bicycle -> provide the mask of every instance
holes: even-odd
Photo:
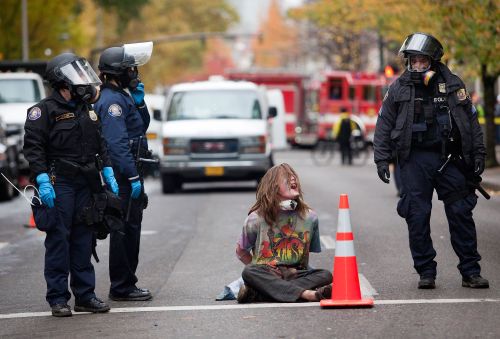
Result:
[[[325,166],[330,164],[333,159],[336,152],[337,144],[333,139],[328,139],[324,140],[319,140],[315,147],[312,149],[311,153],[312,159],[315,164],[319,166]]]
[[[364,136],[360,133],[354,133],[357,131],[353,131],[353,135],[351,137],[352,164],[357,166],[361,166],[366,164],[369,159],[372,158],[373,150],[373,146],[372,142],[365,140]]]

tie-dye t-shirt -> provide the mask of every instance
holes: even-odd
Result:
[[[310,210],[303,220],[296,211],[280,211],[278,222],[270,227],[256,212],[252,212],[246,219],[243,228],[242,233],[238,241],[240,248],[252,251],[253,256],[252,263],[257,264],[285,265],[304,269],[308,268],[309,252],[321,252],[318,223],[318,217],[314,211]]]

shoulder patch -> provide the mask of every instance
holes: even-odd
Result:
[[[120,105],[116,104],[113,104],[109,106],[108,110],[108,114],[112,116],[113,117],[118,117],[122,115],[122,109]]]
[[[41,117],[41,110],[40,108],[35,106],[28,112],[28,119],[33,121],[36,120]]]
[[[467,98],[467,94],[464,88],[462,88],[456,91],[458,100],[462,101],[466,99]]]

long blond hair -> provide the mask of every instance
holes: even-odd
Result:
[[[299,196],[295,199],[298,204],[295,210],[302,219],[306,217],[309,207],[303,200],[303,194],[298,176],[292,167],[286,163],[281,163],[283,164],[276,165],[269,169],[262,178],[257,188],[255,204],[250,209],[249,214],[255,211],[262,217],[263,217],[267,224],[271,226],[276,223],[280,209],[279,202],[280,204],[279,190],[280,182],[285,178],[295,177]]]

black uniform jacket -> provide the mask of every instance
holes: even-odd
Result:
[[[105,140],[102,136],[100,122],[96,113],[91,110],[91,106],[83,102],[67,102],[57,90],[51,95],[28,110],[25,126],[24,147],[24,154],[30,166],[32,178],[36,178],[38,174],[48,172],[52,160],[66,159],[81,164],[95,162],[95,155],[99,154],[105,166],[111,166],[107,151]]]
[[[375,162],[389,162],[393,156],[393,149],[397,153],[398,161],[402,163],[408,158],[411,149],[412,135],[412,126],[414,118],[414,107],[415,87],[411,80],[409,71],[405,71],[390,87],[381,107],[376,125],[374,140],[374,154]],[[454,74],[442,63],[437,63],[438,71],[445,80],[446,95],[449,108],[461,136],[462,153],[467,164],[478,158],[484,159],[486,154],[483,138],[483,134],[475,110],[468,95],[466,95],[464,82]]]

